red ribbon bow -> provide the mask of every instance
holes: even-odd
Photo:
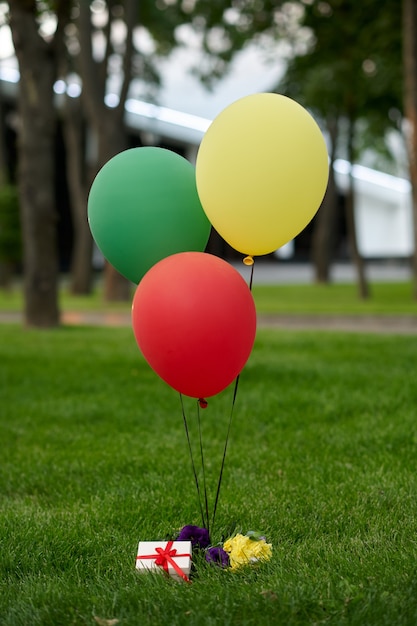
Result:
[[[191,582],[175,561],[173,557],[179,558],[180,557],[191,557],[191,554],[177,554],[177,550],[172,547],[174,541],[168,541],[165,548],[157,547],[155,550],[157,554],[151,555],[138,555],[136,560],[149,559],[155,559],[155,565],[163,568],[165,572],[169,571],[168,565],[170,564],[181,578],[187,582]]]

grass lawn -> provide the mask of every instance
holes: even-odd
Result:
[[[0,430],[1,452],[0,477],[0,623],[4,626],[56,626],[110,624],[131,625],[337,625],[414,626],[417,622],[417,432],[416,337],[259,330],[254,351],[241,377],[213,543],[234,531],[261,530],[273,544],[273,558],[270,562],[234,573],[209,566],[198,558],[192,585],[181,584],[158,575],[139,575],[134,569],[137,541],[162,539],[185,524],[199,524],[200,520],[178,395],[159,380],[142,359],[129,328],[64,327],[51,331],[32,331],[5,325],[0,326]],[[231,399],[231,389],[212,399],[202,415],[209,497],[215,490]],[[193,421],[195,403],[186,398],[186,410]]]
[[[374,282],[370,285],[371,297],[364,302],[358,298],[356,285],[347,283],[323,285],[312,284],[300,285],[281,284],[275,285],[257,285],[255,273],[253,292],[258,312],[262,314],[297,314],[368,315],[413,315],[417,313],[417,302],[413,299],[411,282],[385,283]],[[91,296],[72,296],[63,283],[60,295],[60,306],[63,311],[79,311],[130,312],[131,302],[107,303],[103,301],[99,283]],[[0,291],[0,311],[22,311],[23,303],[21,288],[17,286],[9,292]]]

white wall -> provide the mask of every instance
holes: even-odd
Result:
[[[358,248],[361,254],[366,258],[393,258],[410,256],[414,249],[411,186],[408,180],[402,179],[361,166],[355,164],[352,171],[354,181],[355,199],[355,214],[357,225]],[[347,189],[349,182],[349,163],[338,159],[335,164],[336,183],[342,191]]]

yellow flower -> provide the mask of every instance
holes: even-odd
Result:
[[[267,543],[264,539],[254,540],[247,536],[240,534],[238,534],[224,542],[223,549],[229,554],[231,570],[248,564],[270,559],[272,554],[272,545]]]

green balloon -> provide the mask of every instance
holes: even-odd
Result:
[[[156,147],[140,147],[123,151],[108,161],[98,173],[91,187],[88,200],[88,221],[94,240],[104,256],[120,273],[134,283],[138,283],[150,268],[163,258],[179,252],[203,251],[207,243],[211,226],[201,205],[196,187],[194,166],[184,158],[170,150]]]

